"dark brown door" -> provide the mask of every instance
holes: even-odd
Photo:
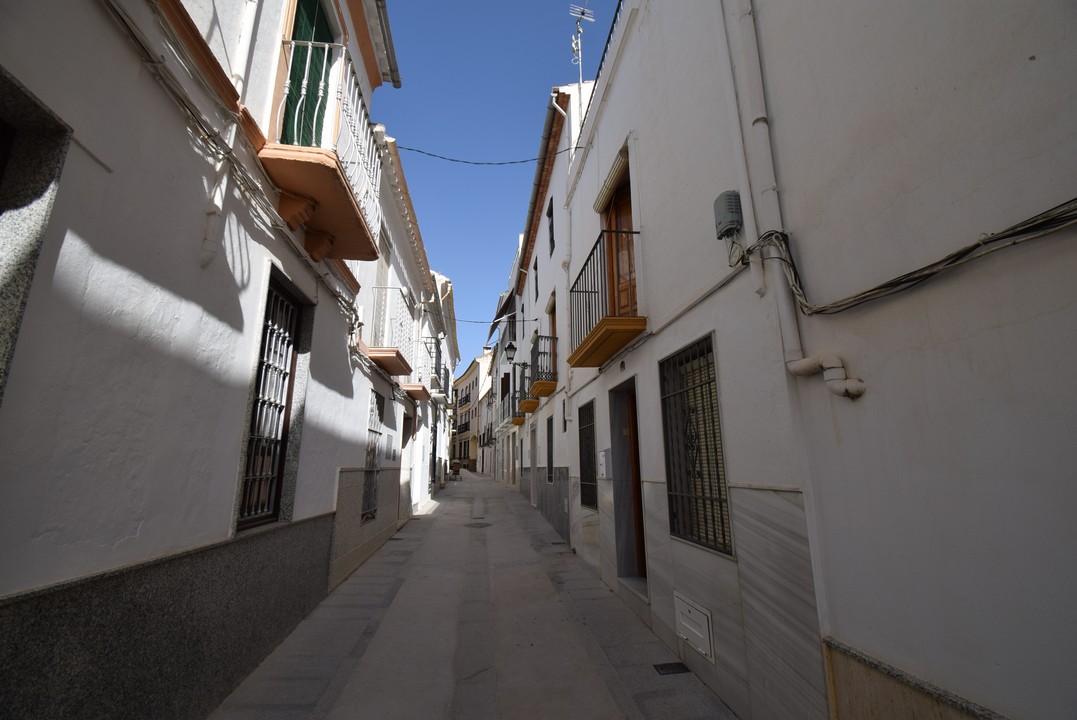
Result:
[[[633,388],[632,392],[626,393],[626,427],[624,431],[628,449],[630,489],[632,496],[633,525],[635,536],[635,549],[637,577],[647,577],[647,571],[644,530],[642,491],[640,468],[636,395]]]

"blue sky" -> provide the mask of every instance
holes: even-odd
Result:
[[[373,94],[371,114],[401,146],[471,161],[499,162],[536,157],[551,87],[578,82],[578,69],[572,62],[571,39],[577,30],[567,0],[528,0],[495,4],[449,2],[445,0],[402,0],[387,4],[403,87],[384,85]],[[476,166],[452,163],[401,149],[405,173],[432,268],[453,279],[462,371],[485,343],[497,296],[507,285],[509,269],[525,220],[535,169],[534,163],[504,166]],[[584,24],[583,52],[585,81],[594,78],[617,0],[574,0],[594,12],[597,21]]]

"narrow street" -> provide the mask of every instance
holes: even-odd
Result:
[[[344,582],[209,716],[210,720],[388,718],[588,718],[734,718],[724,705],[690,673],[660,674],[654,666],[678,660],[617,598],[582,560],[576,557],[526,499],[485,477],[465,472],[437,496],[431,513],[414,518]]]

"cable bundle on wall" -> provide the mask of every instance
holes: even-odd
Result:
[[[750,254],[765,247],[772,247],[777,251],[798,307],[806,315],[833,314],[909,289],[941,273],[998,251],[1040,238],[1077,224],[1077,197],[1053,208],[996,233],[985,236],[929,264],[846,298],[824,304],[813,304],[808,301],[796,266],[789,249],[787,234],[779,231],[769,231],[763,234],[756,243],[743,250],[739,258],[730,258],[745,263]]]

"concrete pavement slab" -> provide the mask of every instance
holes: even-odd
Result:
[[[661,676],[653,665],[677,659],[570,548],[523,497],[486,478],[462,471],[461,478],[436,497],[431,514],[410,521],[360,568],[343,582],[211,716],[209,720],[327,720],[441,718],[476,720],[570,718],[594,719],[735,718],[693,674]]]

